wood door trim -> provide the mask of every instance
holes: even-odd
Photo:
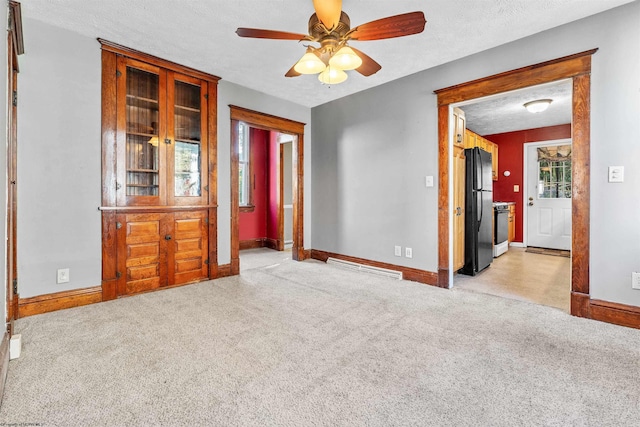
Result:
[[[230,172],[231,176],[231,258],[230,262],[232,275],[239,274],[239,252],[240,248],[239,235],[239,196],[238,179],[239,163],[237,147],[237,134],[235,122],[242,121],[255,128],[297,135],[297,143],[292,144],[292,173],[294,177],[293,184],[293,236],[292,259],[300,261],[306,259],[307,255],[304,249],[303,207],[304,183],[303,163],[304,159],[304,123],[259,112],[236,106],[230,104],[231,130],[230,152],[231,162]]]
[[[438,105],[446,105],[531,86],[564,79],[572,78],[579,75],[590,73],[591,63],[591,56],[597,52],[597,48],[540,63],[527,66],[441,89],[434,91],[438,96]]]
[[[439,239],[438,272],[440,284],[449,283],[449,245],[451,237],[449,233],[449,182],[450,177],[449,164],[449,114],[450,104],[540,84],[569,78],[573,80],[572,112],[573,116],[572,137],[574,162],[572,171],[574,183],[572,191],[572,241],[571,314],[583,317],[590,317],[590,310],[584,306],[589,302],[589,241],[590,175],[590,85],[591,57],[598,49],[592,49],[587,51],[502,73],[435,91],[438,97],[438,130],[440,183],[438,200],[439,216],[438,233]]]

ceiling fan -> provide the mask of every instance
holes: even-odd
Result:
[[[238,28],[236,32],[240,37],[305,41],[318,43],[319,47],[308,45],[306,53],[284,76],[294,77],[304,74],[315,74],[320,73],[318,77],[321,82],[327,84],[338,84],[347,79],[346,70],[355,70],[364,76],[373,75],[382,68],[377,62],[362,52],[348,45],[349,41],[365,41],[386,39],[411,35],[421,33],[424,29],[426,22],[423,12],[412,12],[383,18],[352,28],[347,14],[342,11],[342,0],[313,0],[315,12],[309,19],[309,35],[272,30],[248,28]]]

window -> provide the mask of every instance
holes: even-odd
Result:
[[[571,184],[572,180],[571,167],[571,159],[561,161],[539,160],[539,175],[538,198],[540,199],[571,198]]]
[[[250,142],[250,136],[249,127],[246,123],[238,122],[238,138],[239,168],[239,206],[247,208],[253,207],[251,193],[251,185]]]

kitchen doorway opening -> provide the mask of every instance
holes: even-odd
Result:
[[[570,259],[571,267],[571,315],[583,317],[591,317],[591,301],[589,293],[589,247],[590,169],[589,165],[590,149],[590,85],[591,57],[598,49],[588,51],[525,67],[503,73],[442,89],[436,91],[438,99],[439,169],[441,176],[449,178],[440,180],[439,186],[438,265],[438,286],[450,288],[453,284],[453,195],[452,156],[453,126],[450,126],[453,105],[466,101],[546,83],[567,79],[572,81],[572,126],[571,130],[573,145],[572,177],[572,228],[571,247],[573,255]]]
[[[459,125],[454,134],[463,133],[464,153],[453,143],[454,166],[459,156],[466,157],[467,168],[461,172],[454,167],[454,194],[466,194],[466,203],[459,207],[459,196],[454,198],[454,221],[458,220],[461,212],[465,219],[462,232],[455,230],[459,225],[454,222],[454,287],[558,308],[566,312],[570,311],[571,190],[571,79],[462,102],[453,106],[455,123]],[[481,185],[473,185],[468,178],[482,176],[469,168],[481,166],[470,160],[476,149],[488,158],[484,168],[487,178]],[[531,114],[523,105],[529,101],[542,98],[554,99],[546,112]],[[460,261],[456,262],[456,254],[466,253],[465,265],[459,271]],[[473,256],[479,261],[477,271],[470,266]],[[486,203],[473,200],[481,193]],[[467,185],[459,189],[457,183],[466,181]],[[476,207],[484,206],[485,215]],[[458,238],[461,233],[466,235],[466,239]]]

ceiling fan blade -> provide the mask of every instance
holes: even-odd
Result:
[[[421,33],[424,29],[426,22],[423,12],[419,11],[384,18],[361,25],[353,29],[349,37],[352,40],[363,41],[385,39],[406,36]]]
[[[297,63],[293,65],[285,75],[285,77],[296,77],[301,75],[301,73],[297,72],[294,68]]]
[[[261,29],[247,28],[239,28],[235,31],[240,37],[257,38],[269,39],[288,40],[294,40],[299,41],[307,38],[308,36],[303,34],[293,33],[281,31]]]
[[[317,16],[320,21],[324,24],[327,29],[333,28],[339,23],[342,10],[342,0],[313,0],[314,8]]]
[[[379,71],[382,67],[377,62],[367,55],[361,51],[360,51],[352,46],[348,46],[363,60],[362,65],[355,70],[365,76],[369,76],[374,74]]]

